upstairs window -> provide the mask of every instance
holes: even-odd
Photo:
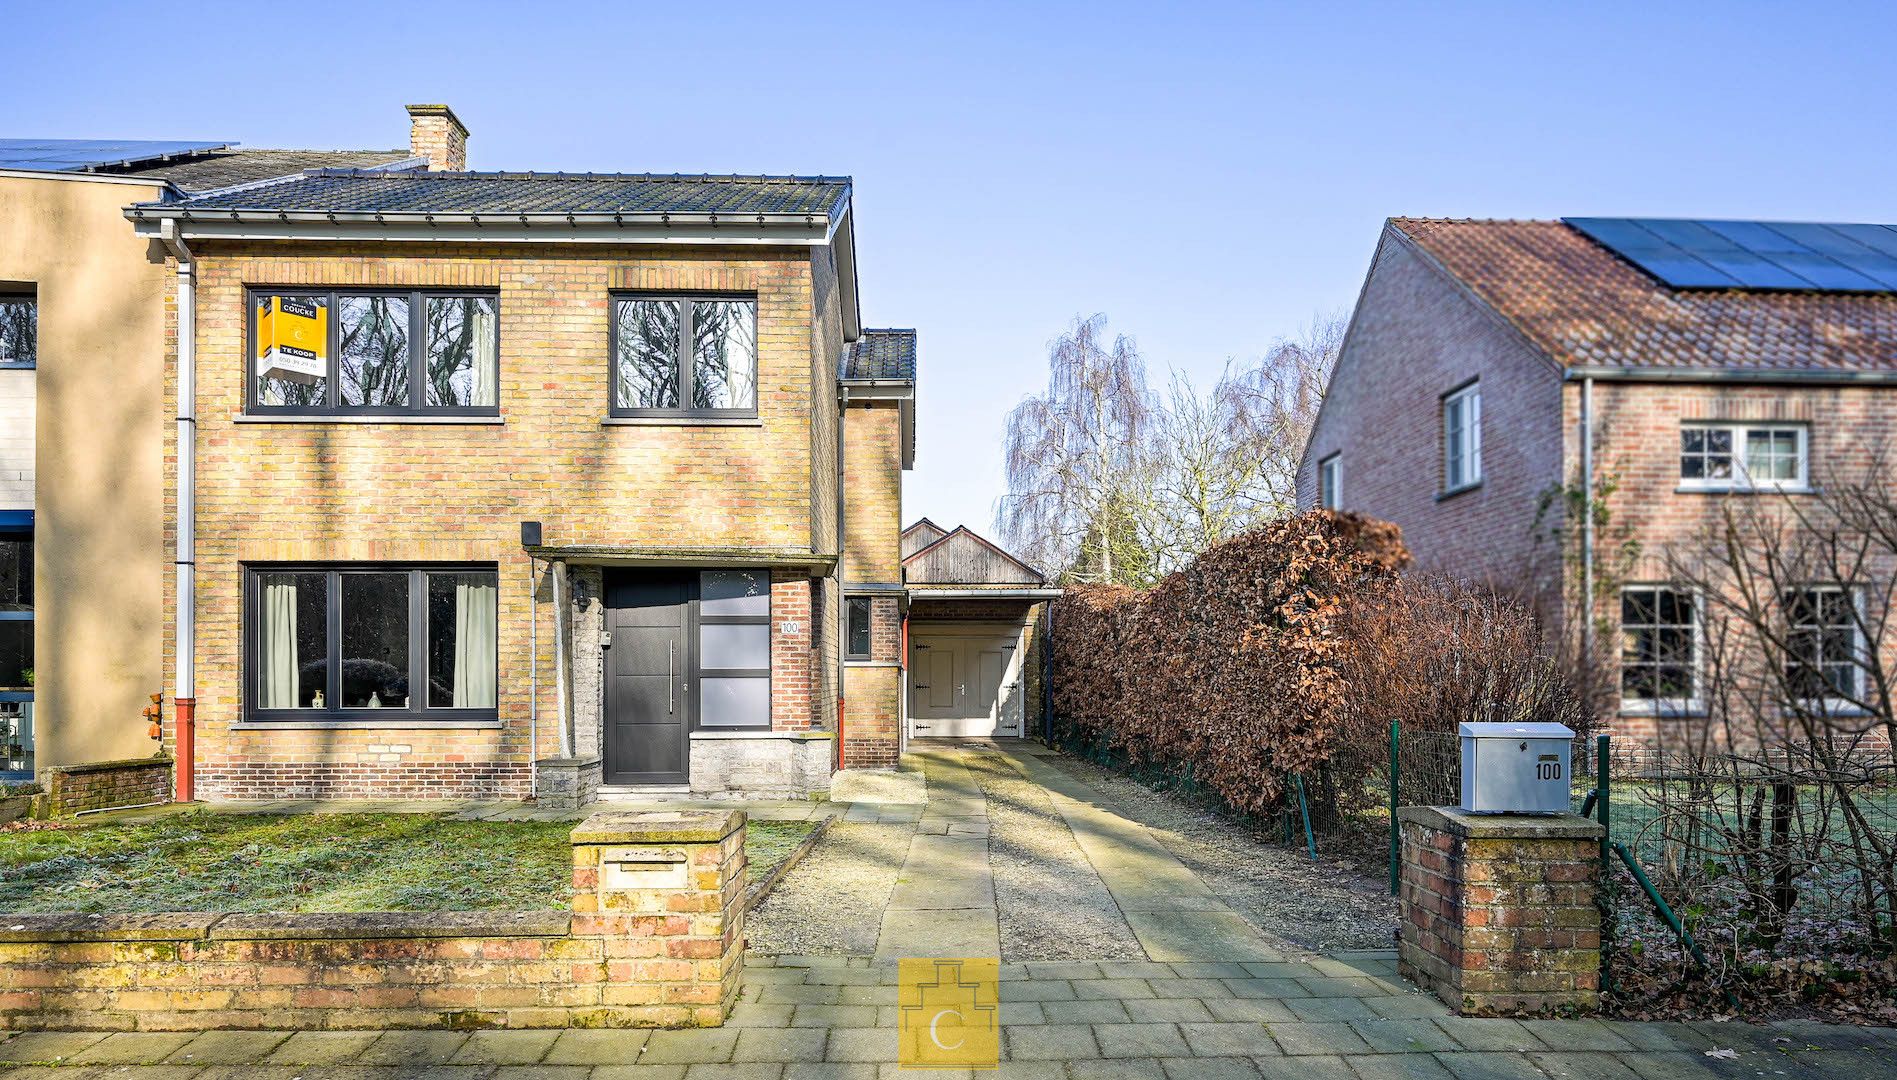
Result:
[[[642,294],[615,296],[612,301],[610,414],[618,417],[747,418],[757,416],[758,384],[757,307],[754,297],[666,296]]]
[[[1682,487],[1705,490],[1726,490],[1762,488],[1801,489],[1808,485],[1808,430],[1803,424],[1744,424],[1693,422],[1682,425],[1680,478]]]
[[[1482,478],[1481,408],[1479,383],[1471,383],[1446,395],[1442,404],[1443,428],[1443,492],[1447,494],[1475,486]]]
[[[1320,461],[1318,465],[1318,505],[1322,508],[1332,510],[1341,510],[1341,454],[1332,454]]]
[[[0,367],[34,367],[37,361],[37,302],[35,296],[0,294]]]
[[[1654,713],[1691,711],[1697,707],[1699,623],[1697,599],[1692,593],[1662,586],[1630,586],[1621,591],[1621,695],[1623,713]]]
[[[251,294],[251,371],[249,410],[254,413],[406,415],[453,414],[498,415],[498,299],[492,294],[406,290],[257,290]]]
[[[1845,703],[1859,700],[1861,666],[1865,658],[1859,627],[1854,590],[1839,586],[1814,586],[1785,592],[1783,603],[1788,626],[1786,680],[1798,697],[1814,703],[1832,702]]]

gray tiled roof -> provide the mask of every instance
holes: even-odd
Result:
[[[839,371],[839,378],[846,381],[857,380],[900,381],[914,382],[916,378],[916,332],[912,329],[864,329],[858,340],[846,346]]]
[[[237,191],[210,194],[172,205],[187,210],[463,214],[726,214],[821,215],[839,212],[851,189],[848,177],[740,176],[699,176],[628,174],[380,172],[324,169]]]
[[[185,193],[200,193],[295,174],[314,169],[343,168],[355,169],[383,166],[412,158],[408,150],[373,150],[327,151],[250,149],[233,148],[197,153],[169,160],[97,168],[88,171],[118,175],[163,178]]]

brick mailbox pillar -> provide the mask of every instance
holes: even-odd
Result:
[[[603,1023],[612,1026],[721,1026],[738,994],[742,962],[742,899],[745,887],[744,812],[721,810],[639,812],[607,811],[594,814],[573,830],[573,936],[604,938]]]
[[[1578,815],[1482,815],[1447,807],[1400,808],[1401,852],[1399,971],[1461,1013],[1475,1015],[1561,1013],[1594,1010],[1598,1004],[1602,916],[1597,903],[1601,825]]]

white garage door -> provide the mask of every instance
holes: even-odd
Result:
[[[911,627],[909,718],[914,737],[944,736],[963,737],[1019,736],[1023,733],[1024,699],[1019,627],[978,625],[947,627]]]

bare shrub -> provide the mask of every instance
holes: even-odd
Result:
[[[1095,587],[1072,588],[1055,609],[1055,706],[1065,739],[1130,769],[1198,787],[1242,814],[1264,814],[1284,807],[1292,776],[1302,777],[1319,825],[1333,824],[1381,798],[1366,781],[1387,763],[1389,722],[1394,718],[1417,730],[1449,730],[1466,719],[1581,720],[1580,701],[1544,652],[1532,614],[1500,597],[1440,580],[1402,576],[1409,557],[1395,526],[1349,514],[1314,511],[1225,541],[1149,590]]]

